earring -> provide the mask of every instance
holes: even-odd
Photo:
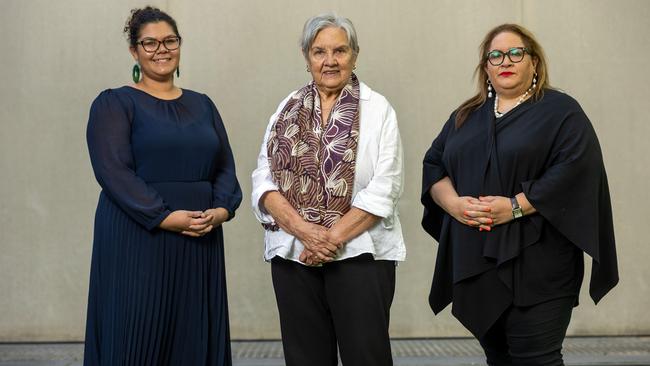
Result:
[[[488,98],[492,98],[493,94],[492,93],[492,88],[491,83],[489,79],[487,79],[486,82],[488,85],[487,89],[488,91],[488,95],[487,93]]]
[[[140,67],[138,63],[137,63],[133,66],[132,73],[132,78],[134,83],[138,83],[140,80],[140,76],[141,72],[140,71]]]
[[[354,65],[353,68],[353,70],[356,70],[356,65]]]
[[[176,76],[179,77],[180,77],[180,67],[177,67],[176,72]]]
[[[312,72],[311,71],[309,67],[308,65],[306,68],[307,73],[308,72]]]
[[[532,88],[535,89],[537,85],[537,72],[535,72],[534,75]]]

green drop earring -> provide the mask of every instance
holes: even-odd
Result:
[[[138,63],[137,63],[133,66],[132,73],[132,78],[134,83],[138,83],[140,80],[140,76],[141,72],[140,71],[140,67]]]
[[[180,67],[177,67],[176,72],[176,76],[179,77],[180,77]]]

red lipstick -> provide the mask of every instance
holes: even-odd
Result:
[[[503,76],[505,77],[513,75],[514,73],[506,71],[501,73],[500,72],[499,76]]]

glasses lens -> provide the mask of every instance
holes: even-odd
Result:
[[[180,39],[176,37],[172,37],[174,38],[168,38],[163,41],[164,46],[169,50],[174,50],[180,47]]]
[[[519,48],[511,48],[508,53],[510,60],[513,62],[520,62],[523,58],[525,54],[523,49]]]
[[[496,66],[500,65],[503,61],[504,57],[504,53],[501,52],[501,51],[495,50],[488,53],[488,60],[492,65]]]
[[[146,39],[141,42],[141,43],[145,51],[150,52],[154,52],[158,49],[159,45],[158,41],[154,39]]]

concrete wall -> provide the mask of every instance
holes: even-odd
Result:
[[[456,1],[303,1],[171,0],[147,2],[167,10],[177,19],[183,39],[180,86],[208,93],[222,112],[234,148],[239,176],[246,197],[237,219],[225,228],[232,338],[239,339],[280,338],[268,265],[262,261],[262,231],[249,209],[250,177],[268,117],[287,93],[305,84],[309,77],[296,43],[306,17],[331,9],[354,20],[362,45],[357,71],[360,78],[391,101],[397,112],[406,151],[406,188],[400,206],[408,249],[408,260],[398,267],[397,291],[392,311],[392,335],[396,337],[433,337],[469,335],[447,311],[434,318],[426,302],[433,269],[436,244],[420,230],[419,191],[422,155],[452,110],[473,92],[472,73],[479,41],[490,27],[503,22],[518,22],[533,30],[548,54],[552,83],[570,93],[582,104],[599,134],[609,175],[618,244],[622,283],[596,308],[584,292],[569,329],[571,334],[649,334],[650,322],[646,309],[650,299],[647,259],[650,251],[646,241],[650,143],[649,107],[650,78],[647,65],[650,54],[650,0]],[[130,8],[143,5],[144,1],[30,0],[3,0],[0,15],[1,53],[0,120],[0,341],[70,341],[83,339],[94,209],[98,193],[87,155],[84,136],[89,104],[101,89],[129,84],[132,62],[121,30]]]

